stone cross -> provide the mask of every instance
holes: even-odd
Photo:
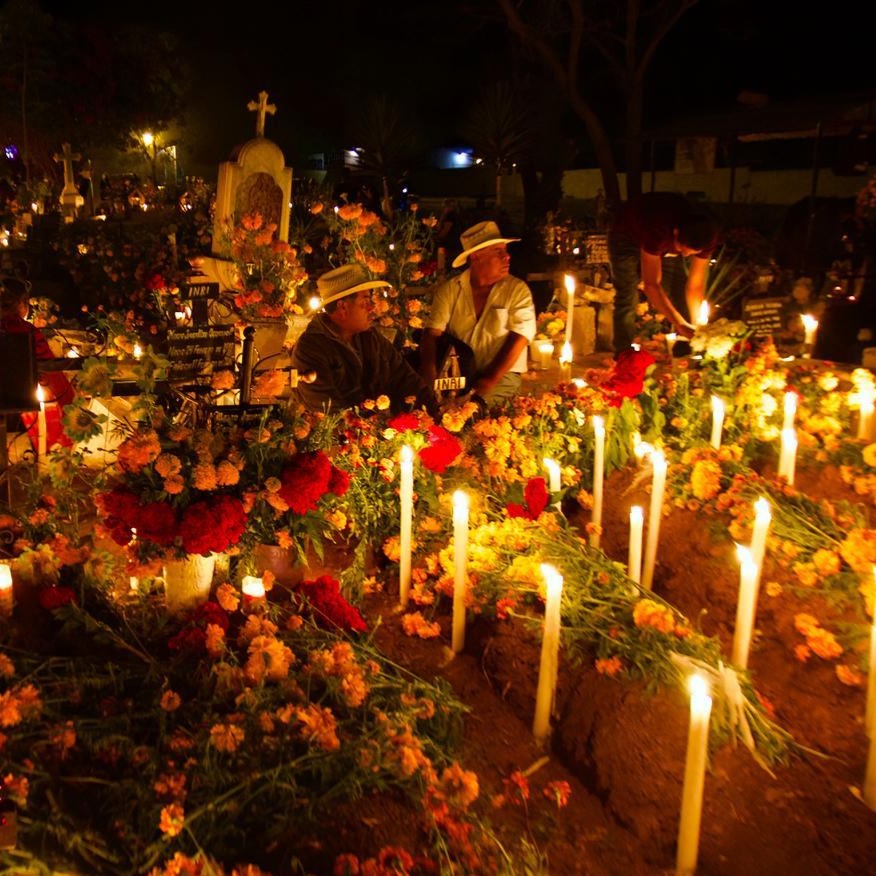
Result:
[[[265,121],[266,112],[272,115],[276,113],[276,105],[268,103],[268,92],[262,91],[258,95],[259,101],[250,101],[247,105],[248,111],[253,111],[258,113],[257,117],[256,134],[257,137],[264,137]]]
[[[72,153],[70,144],[65,142],[62,146],[62,154],[55,153],[53,156],[54,162],[63,162],[64,180],[64,191],[70,189],[75,190],[75,186],[73,174],[73,161],[79,161],[82,156],[78,153]]]

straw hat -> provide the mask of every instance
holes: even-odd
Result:
[[[388,282],[383,280],[371,280],[363,266],[357,263],[350,263],[322,274],[317,281],[317,288],[321,301],[322,306],[362,290],[391,286]]]
[[[519,241],[521,238],[507,238],[502,236],[497,224],[492,221],[483,221],[469,228],[461,234],[460,239],[463,251],[453,259],[452,267],[457,268],[463,265],[471,253],[493,245]]]

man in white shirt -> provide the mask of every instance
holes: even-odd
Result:
[[[526,371],[528,347],[536,332],[535,308],[529,287],[523,281],[509,274],[510,260],[506,245],[520,238],[504,238],[495,222],[485,221],[469,228],[461,234],[462,252],[453,260],[452,267],[457,268],[468,262],[468,269],[449,280],[436,290],[420,344],[420,373],[431,386],[437,375],[437,340],[446,332],[469,346],[474,354],[474,375],[469,384],[473,397],[493,406],[513,397],[519,390],[522,372]]]

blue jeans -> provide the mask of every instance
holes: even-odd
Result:
[[[636,311],[639,300],[639,284],[641,280],[641,261],[639,244],[625,238],[615,238],[609,234],[608,245],[612,281],[615,291],[613,318],[613,342],[615,351],[619,352],[631,345],[637,337],[636,320]],[[680,256],[670,257],[664,256],[662,260],[662,286],[676,308],[684,316],[687,311],[685,291],[687,274],[685,259]]]

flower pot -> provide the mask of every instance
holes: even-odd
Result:
[[[191,610],[204,603],[209,598],[215,564],[215,555],[205,556],[193,554],[183,559],[171,559],[165,560],[163,573],[167,611],[171,614],[180,614]]]

